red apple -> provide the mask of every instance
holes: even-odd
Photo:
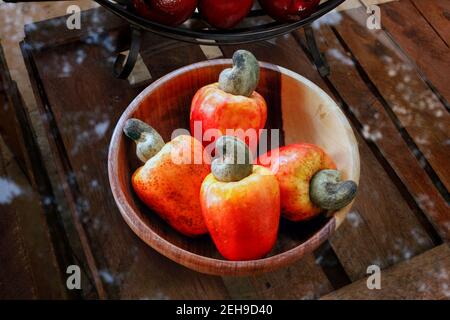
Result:
[[[197,5],[197,0],[132,0],[133,6],[138,14],[143,17],[152,21],[166,25],[173,26],[181,24],[191,17],[194,12]]]
[[[275,20],[284,22],[289,21],[296,21],[304,18],[310,15],[317,7],[320,1],[321,0],[259,0],[261,6],[266,12],[269,15]]]
[[[199,0],[198,8],[201,15],[208,23],[214,27],[222,29],[228,29],[233,27],[245,18],[251,9],[253,4],[254,0]]]

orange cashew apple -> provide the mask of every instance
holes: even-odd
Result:
[[[175,229],[186,236],[197,236],[208,232],[202,216],[199,198],[199,194],[202,182],[210,171],[209,166],[203,162],[197,165],[192,161],[183,161],[182,155],[191,160],[203,155],[203,147],[199,141],[190,136],[181,135],[166,144],[156,130],[138,119],[129,119],[124,125],[124,133],[130,138],[136,142],[136,152],[139,159],[145,163],[142,167],[138,168],[132,177],[132,186],[139,198]],[[178,155],[180,159],[175,159]]]
[[[257,163],[267,166],[276,176],[280,185],[281,199],[281,211],[283,216],[292,221],[301,221],[310,219],[316,216],[323,210],[335,211],[345,206],[352,201],[356,194],[357,186],[355,182],[351,181],[340,181],[340,173],[336,170],[336,166],[332,159],[318,146],[311,144],[302,143],[285,146],[275,150],[270,151],[266,154],[259,157]]]

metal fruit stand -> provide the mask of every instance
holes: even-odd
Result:
[[[208,27],[205,23],[201,22],[201,15],[196,11],[191,18],[181,26],[173,27],[154,22],[137,15],[132,9],[130,0],[93,0],[102,6],[128,22],[131,28],[131,41],[128,55],[118,54],[114,64],[114,73],[117,78],[125,79],[129,76],[136,63],[141,45],[142,32],[150,32],[176,40],[203,45],[233,45],[266,40],[289,33],[300,28],[304,28],[307,44],[316,66],[322,76],[328,75],[330,71],[328,64],[318,48],[311,24],[316,20],[332,10],[346,0],[328,0],[319,4],[316,11],[309,16],[298,21],[286,23],[275,21],[269,18],[262,9],[256,8],[252,9],[245,21],[250,23],[250,27],[239,27],[228,30],[220,30]],[[22,2],[37,2],[25,0],[4,0],[11,3]],[[53,1],[65,1],[63,0],[49,0]]]

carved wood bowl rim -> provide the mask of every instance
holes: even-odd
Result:
[[[229,261],[203,256],[186,250],[168,241],[151,229],[129,203],[119,181],[118,168],[119,146],[124,138],[122,131],[125,121],[130,118],[143,100],[160,86],[183,74],[193,70],[222,65],[225,67],[231,65],[231,59],[217,59],[192,64],[171,72],[151,84],[140,93],[129,105],[125,110],[116,125],[110,143],[108,159],[108,170],[110,185],[114,198],[123,218],[136,235],[159,253],[176,262],[195,271],[213,275],[252,275],[272,271],[289,265],[316,249],[335,232],[344,220],[351,207],[353,202],[335,213],[331,219],[306,241],[293,248],[275,255],[256,260],[244,261]],[[302,76],[285,68],[270,63],[260,62],[261,68],[275,71],[299,81],[328,101],[332,107],[332,111],[337,114],[342,125],[346,128],[345,132],[352,143],[352,156],[354,167],[352,173],[348,178],[359,184],[360,162],[357,142],[352,129],[346,117],[331,97],[315,84]]]

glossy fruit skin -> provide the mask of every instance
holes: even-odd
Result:
[[[312,176],[319,171],[325,169],[336,169],[336,166],[332,159],[318,146],[311,144],[301,143],[303,144],[293,144],[279,148],[277,152],[271,151],[257,159],[257,163],[268,167],[275,175],[279,182],[281,198],[281,210],[282,216],[292,221],[302,221],[310,219],[318,215],[322,210],[312,203],[309,196],[309,187]]]
[[[319,4],[321,0],[259,0],[259,2],[264,11],[274,19],[278,21],[287,22],[297,21],[306,17],[312,14]]]
[[[241,21],[247,16],[251,9],[253,4],[253,0],[199,0],[198,8],[200,13],[205,20],[211,25],[216,28],[223,29],[228,29],[233,27]]]
[[[259,136],[259,130],[264,128],[267,118],[267,106],[263,97],[255,91],[250,97],[240,96],[227,93],[219,89],[218,83],[214,83],[206,86],[197,91],[192,101],[190,117],[191,134],[195,135],[194,125],[196,121],[201,122],[203,134],[207,129],[218,129],[221,135],[225,135],[227,129],[241,129],[245,131],[249,129],[255,129]],[[212,141],[203,141],[205,148]],[[248,140],[244,141],[248,144]]]
[[[223,257],[234,261],[260,259],[270,252],[276,242],[280,216],[280,194],[277,179],[265,168],[255,165],[252,174],[237,182],[222,182],[217,180],[213,174],[208,175],[202,185],[200,196],[203,216],[211,236],[217,248]]]
[[[178,164],[172,161],[172,155],[177,154],[191,154],[191,159],[203,154],[203,148],[200,142],[190,136],[182,135],[177,137],[167,144],[152,158],[136,171],[132,177],[132,185],[137,195],[146,205],[152,209],[174,228],[181,233],[188,236],[197,236],[207,233],[207,229],[203,219],[199,198],[200,188],[204,179],[210,172],[210,167],[206,163],[202,164]]]
[[[152,21],[166,25],[172,26],[176,26],[181,24],[191,17],[195,10],[197,5],[197,0],[132,0],[132,4],[137,13],[141,16]]]

